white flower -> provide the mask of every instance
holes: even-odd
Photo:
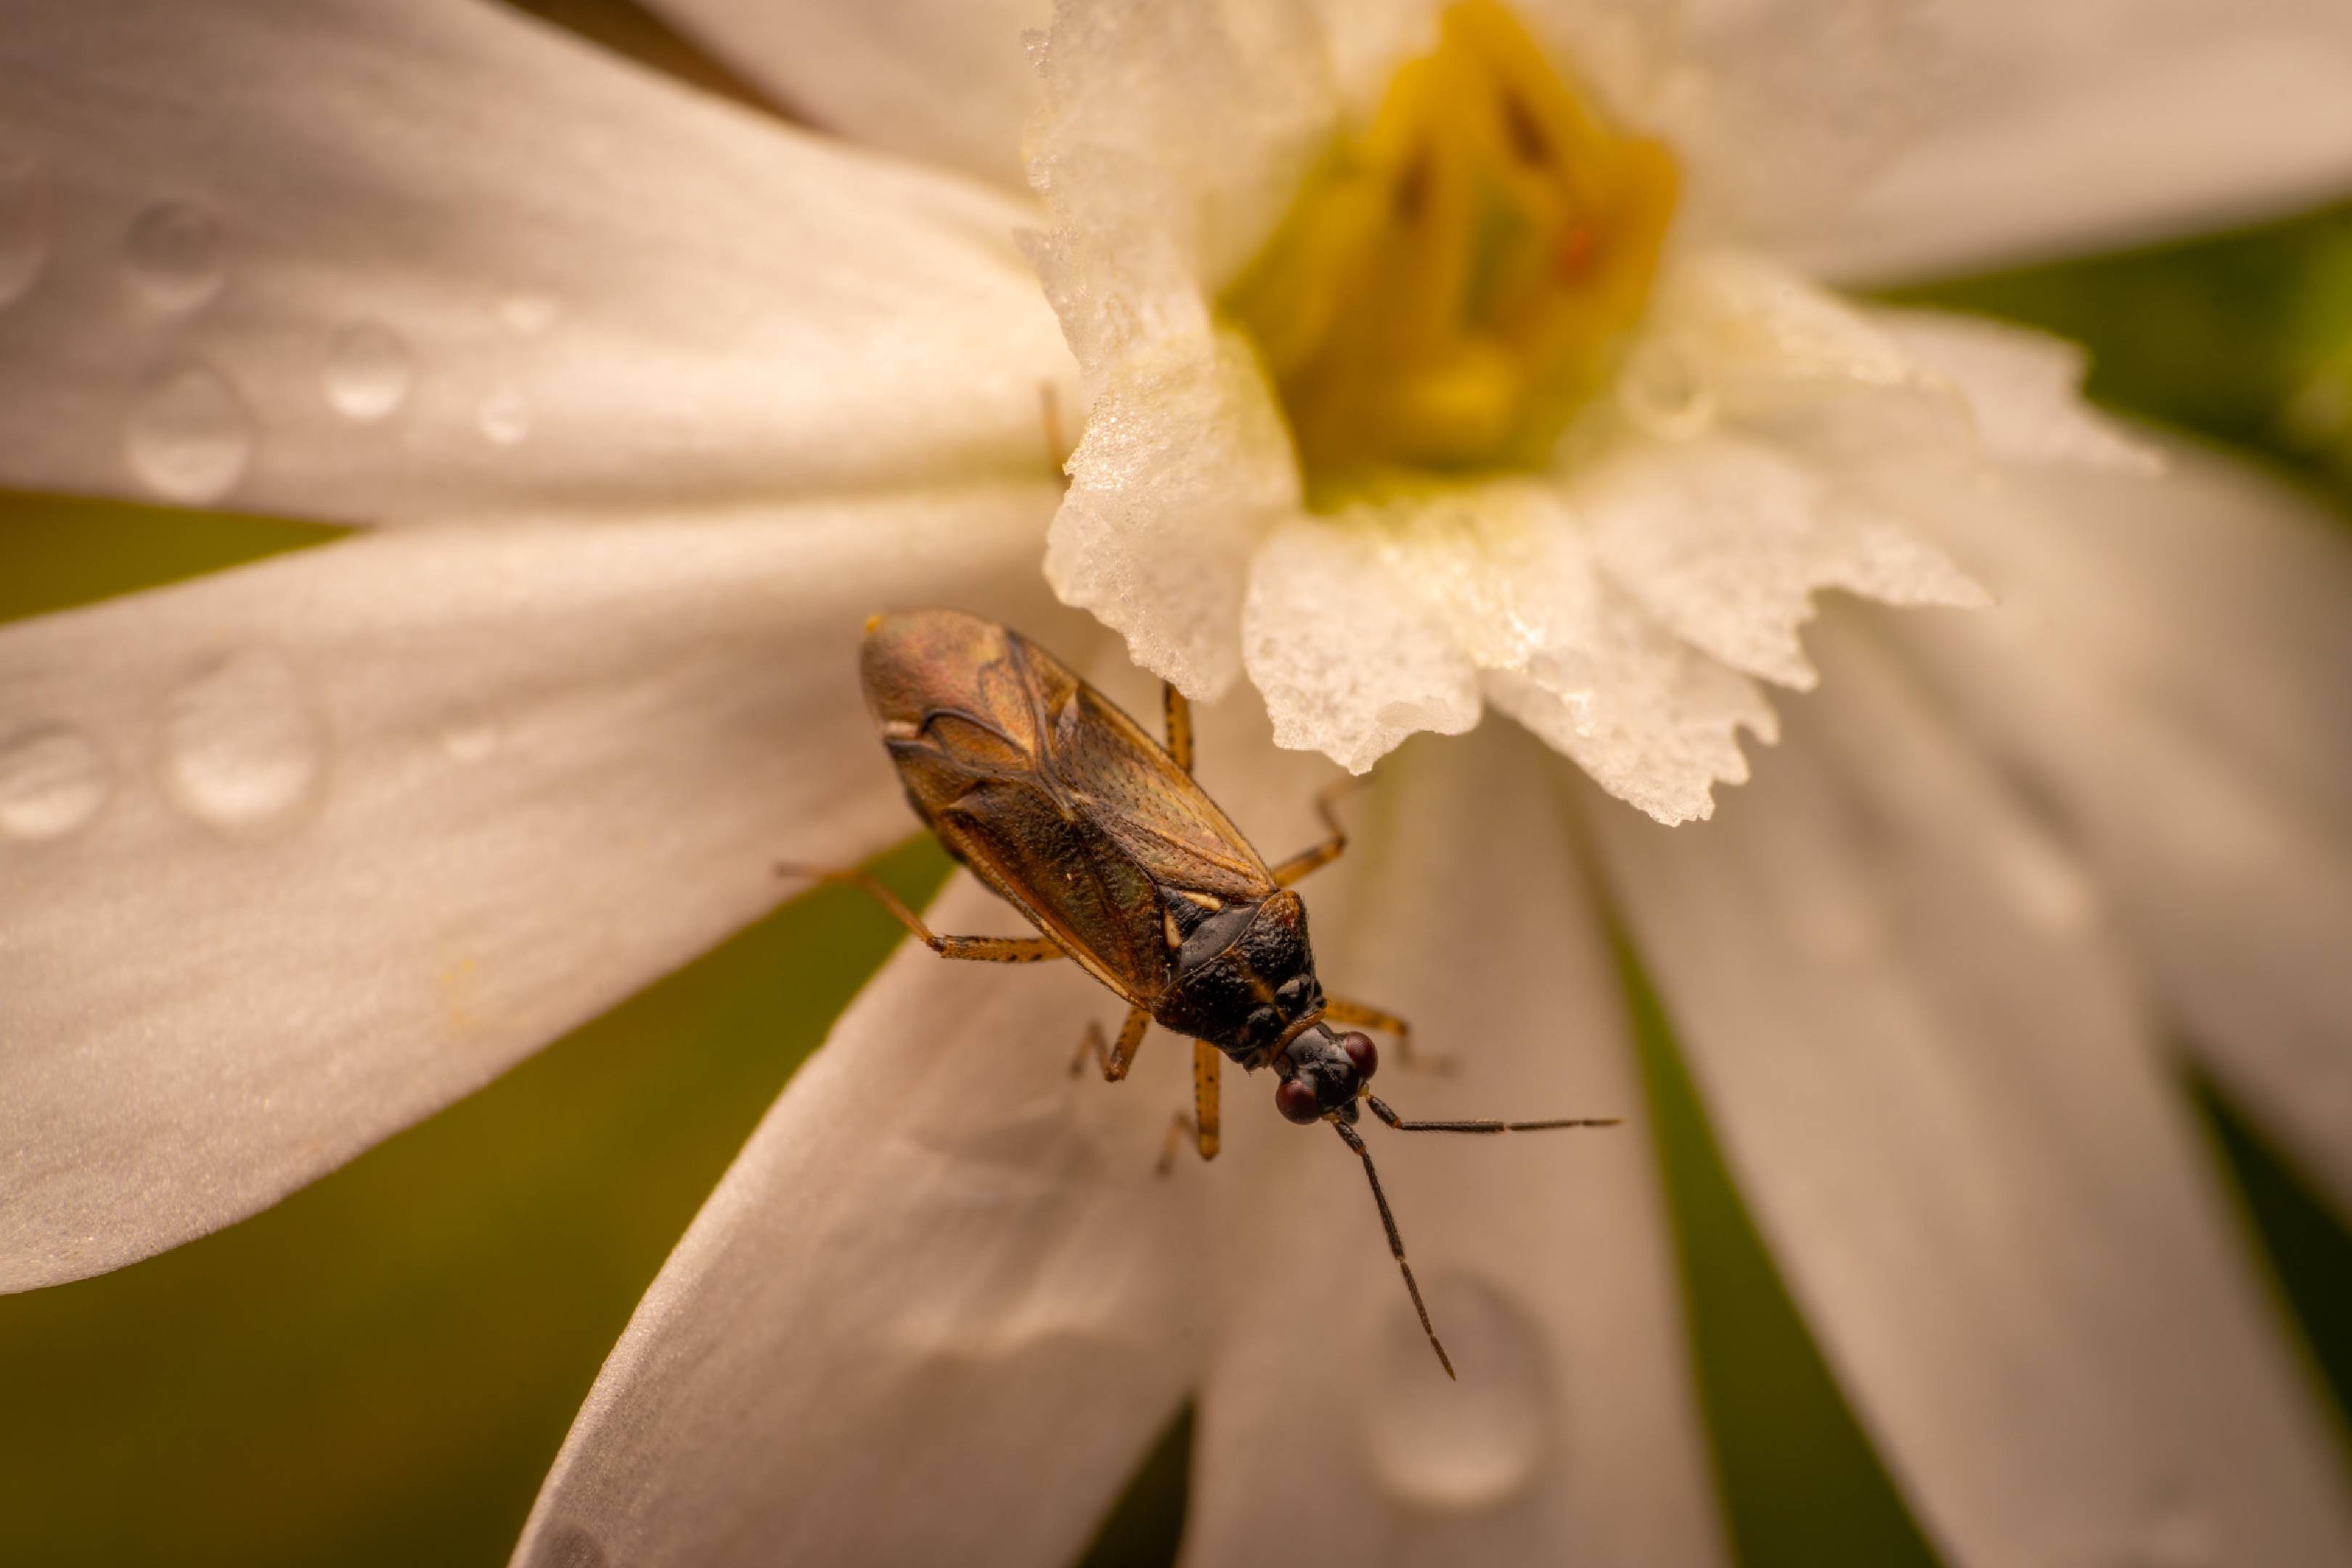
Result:
[[[1385,520],[1308,513],[1264,382],[1205,306],[1262,250],[1336,115],[1370,113],[1426,13],[1193,5],[1071,6],[1055,24],[1038,153],[1050,207],[705,102],[469,0],[26,1],[0,39],[0,482],[410,526],[0,631],[0,1280],[21,1289],[114,1268],[243,1216],[458,1096],[767,907],[776,857],[855,858],[910,826],[854,689],[854,627],[875,606],[948,600],[1001,616],[1115,677],[1092,625],[1050,605],[1037,565],[1053,514],[1056,581],[1203,691],[1249,668],[1287,737],[1363,764],[1412,729],[1463,730],[1489,700],[1659,815],[1695,815],[1768,717],[1749,677],[1825,687],[1704,832],[1643,823],[1506,727],[1407,753],[1360,805],[1360,849],[1309,893],[1325,977],[1411,1016],[1465,1071],[1396,1093],[1412,1110],[1638,1108],[1613,971],[1580,868],[1589,864],[1658,981],[1739,1178],[1846,1387],[1936,1542],[1956,1564],[2141,1558],[2326,1564],[2352,1558],[2352,1521],[2316,1415],[2167,1087],[2168,1019],[2338,1194],[2352,1193],[2352,992],[2332,949],[2352,919],[2351,735],[2332,685],[2352,647],[2352,567],[2314,519],[2262,480],[2185,448],[2161,483],[2102,468],[2133,451],[2074,406],[2063,350],[1970,323],[1859,312],[1801,280],[2081,244],[2305,197],[2352,172],[2352,36],[2330,5],[1979,5],[1902,19],[1840,5],[1691,5],[1660,36],[1642,5],[1527,5],[1551,63],[1682,160],[1687,205],[1638,335],[1560,461]],[[911,949],[892,960],[770,1116],[657,1281],[580,1417],[520,1551],[529,1563],[1062,1561],[1187,1394],[1202,1406],[1192,1558],[1721,1560],[1655,1176],[1640,1137],[1391,1151],[1390,1183],[1466,1382],[1438,1393],[1349,1163],[1236,1101],[1217,1165],[1150,1176],[1181,1067],[1163,1040],[1117,1090],[1062,1072],[1101,994],[1076,973],[965,971]],[[993,7],[908,1],[779,10],[674,3],[788,100],[898,149],[1011,179],[1024,65]],[[1205,718],[1202,776],[1267,847],[1304,837],[1311,760],[1268,754],[1246,703]],[[1796,641],[1811,589],[1953,601],[1976,582],[2002,607],[1969,616],[1837,613]],[[1038,431],[1040,386],[1087,419],[1066,504]],[[1038,224],[1075,364],[1011,237]],[[1007,930],[992,901],[960,883],[936,921]]]

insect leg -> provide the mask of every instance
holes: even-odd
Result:
[[[1361,1159],[1394,1258],[1398,1264],[1421,1323],[1449,1380],[1457,1376],[1434,1329],[1407,1259],[1402,1240],[1367,1149],[1360,1135],[1346,1122],[1334,1120],[1331,1123],[1350,1150]]]
[[[940,934],[932,932],[924,922],[878,879],[860,869],[833,869],[781,863],[774,868],[778,875],[858,888],[872,897],[929,948],[947,958],[1001,963],[1028,963],[1064,957],[1063,950],[1045,938],[1015,938]]]
[[[1090,1021],[1077,1054],[1071,1065],[1071,1076],[1078,1076],[1090,1053],[1100,1066],[1105,1081],[1117,1082],[1127,1077],[1139,1046],[1150,1023],[1150,1016],[1144,1008],[1131,1008],[1115,1043],[1107,1047],[1099,1022]]]
[[[1452,1071],[1454,1058],[1450,1054],[1423,1055],[1414,1050],[1412,1027],[1404,1019],[1362,1004],[1340,999],[1330,999],[1326,1002],[1322,1016],[1328,1022],[1382,1031],[1394,1037],[1399,1065],[1405,1068],[1443,1073]]]
[[[1586,1118],[1516,1121],[1485,1119],[1439,1121],[1415,1121],[1404,1119],[1376,1096],[1366,1095],[1366,1102],[1375,1114],[1391,1129],[1409,1131],[1433,1131],[1482,1134],[1582,1128],[1596,1128],[1621,1125],[1621,1118]]]
[[[1338,781],[1319,791],[1314,799],[1314,808],[1328,832],[1328,837],[1272,868],[1272,877],[1277,886],[1288,887],[1342,855],[1349,840],[1336,813],[1337,802],[1360,786],[1362,779],[1351,776]]]
[[[1189,1137],[1202,1161],[1214,1160],[1220,1146],[1220,1075],[1223,1054],[1210,1042],[1198,1040],[1194,1042],[1194,1073],[1195,1110],[1189,1117],[1181,1111],[1175,1113],[1157,1170],[1163,1175],[1171,1171],[1180,1144]]]
[[[1179,767],[1189,775],[1193,772],[1193,735],[1189,700],[1172,682],[1163,682],[1163,700],[1166,741],[1165,749]]]

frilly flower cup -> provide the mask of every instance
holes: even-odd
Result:
[[[2310,202],[2352,183],[2352,24],[2337,4],[1427,4],[1107,0],[656,5],[836,139],[690,91],[478,0],[18,0],[0,40],[0,483],[362,527],[325,547],[0,628],[0,1285],[24,1290],[110,1270],[246,1217],[452,1101],[769,910],[776,860],[856,864],[909,826],[856,689],[857,628],[876,610],[948,603],[1022,627],[1132,707],[1161,676],[1202,703],[1204,784],[1254,839],[1310,838],[1300,802],[1426,731],[1364,790],[1355,850],[1314,893],[1320,971],[1412,1018],[1461,1068],[1416,1093],[1417,1112],[1641,1105],[1612,934],[1652,974],[1746,1198],[1904,1498],[1954,1568],[2099,1560],[2327,1566],[2352,1561],[2344,1474],[2169,1077],[2177,1037],[2337,1197],[2352,1202],[2352,562],[2314,509],[2237,464],[2106,421],[2079,401],[2074,350],[2007,327],[1858,302],[1830,287],[2117,242]],[[1098,996],[1069,965],[975,973],[909,947],[884,965],[767,1117],[650,1289],[564,1443],[516,1553],[518,1563],[1067,1562],[1175,1411],[1199,1409],[1187,1562],[1726,1562],[1655,1163],[1643,1134],[1402,1150],[1390,1181],[1463,1383],[1432,1362],[1350,1167],[1265,1119],[1234,1120],[1215,1166],[1151,1172],[1186,1064],[1162,1050],[1116,1089],[1067,1077],[1069,1026]],[[926,917],[938,930],[1011,931],[982,889],[959,879]]]

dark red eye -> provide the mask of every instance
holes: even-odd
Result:
[[[1299,1124],[1312,1123],[1320,1117],[1321,1111],[1316,1091],[1307,1083],[1296,1078],[1281,1082],[1276,1090],[1276,1100],[1278,1111],[1287,1120]]]
[[[1368,1079],[1375,1074],[1379,1061],[1378,1050],[1370,1037],[1360,1032],[1349,1032],[1342,1037],[1340,1042],[1342,1049],[1361,1078]]]

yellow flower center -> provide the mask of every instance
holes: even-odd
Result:
[[[1221,310],[1252,340],[1277,391],[1305,472],[1309,504],[1322,510],[1478,470],[1539,468],[1574,413],[1608,382],[1645,299],[1677,190],[1676,164],[1663,144],[1614,133],[1557,72],[1507,10],[1495,0],[1465,0],[1444,13],[1437,48],[1399,69],[1369,128],[1344,137],[1319,163],[1265,247],[1220,298]]]

